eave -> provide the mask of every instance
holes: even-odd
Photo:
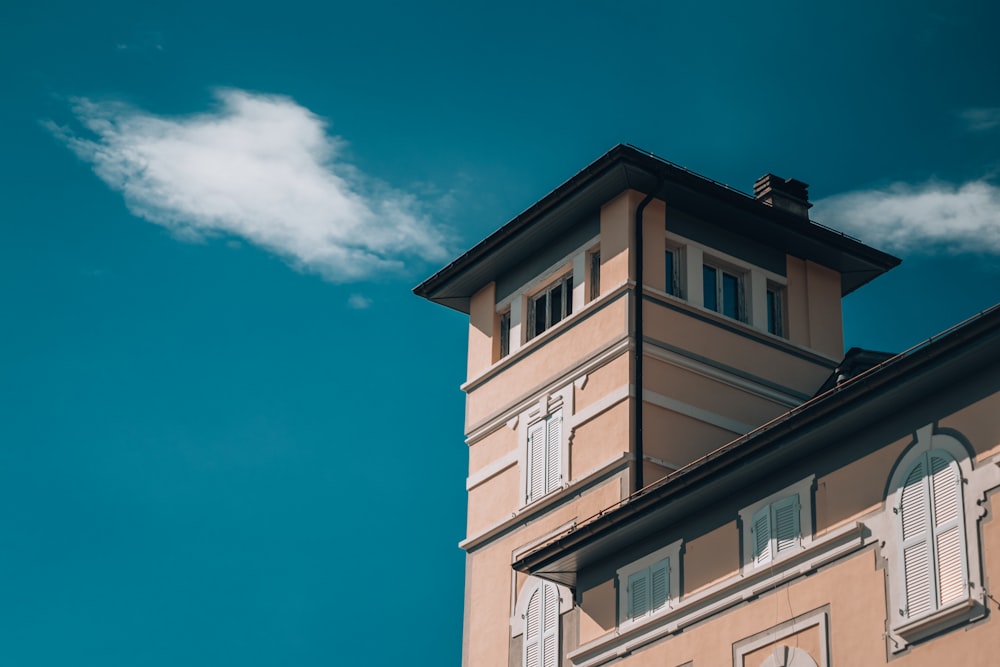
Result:
[[[624,501],[589,518],[520,557],[513,565],[513,569],[575,587],[578,572],[627,546],[665,530],[710,503],[724,501],[730,491],[761,477],[765,473],[846,437],[861,424],[869,424],[1000,363],[1000,304],[844,383],[641,490]]]
[[[830,267],[842,274],[841,291],[844,296],[900,263],[899,259],[870,247],[853,238],[761,201],[632,146],[619,144],[462,255],[414,288],[414,294],[468,314],[470,297],[487,283],[508,271],[539,247],[546,244],[618,194],[630,188],[646,193],[653,193],[673,208],[683,211],[727,230],[781,250],[789,254]]]

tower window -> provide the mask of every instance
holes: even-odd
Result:
[[[743,275],[708,264],[704,264],[703,271],[704,306],[709,309],[740,321],[745,321],[744,284]]]
[[[529,317],[529,322],[527,339],[529,340],[548,329],[572,313],[572,299],[573,279],[572,274],[567,274],[530,299],[528,311]]]

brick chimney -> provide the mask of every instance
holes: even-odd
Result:
[[[756,199],[772,206],[786,210],[802,217],[808,218],[808,209],[813,206],[808,200],[808,184],[795,179],[784,179],[768,172],[754,183],[754,195]]]

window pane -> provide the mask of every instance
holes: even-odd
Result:
[[[501,315],[499,328],[500,328],[499,356],[502,358],[509,354],[510,346],[510,312],[506,312]]]
[[[739,279],[734,275],[723,272],[722,277],[723,305],[722,313],[734,319],[739,319],[738,306]]]
[[[777,307],[777,296],[775,291],[769,289],[766,294],[767,302],[767,331],[773,334],[779,334],[778,328]]]
[[[545,331],[547,327],[546,316],[546,309],[547,301],[546,294],[541,294],[534,302],[534,320],[533,335],[537,335]]]
[[[703,269],[704,306],[711,310],[718,311],[717,288],[716,276],[717,272],[715,268],[705,265]]]
[[[673,295],[677,294],[675,282],[674,265],[674,252],[668,250],[665,255],[666,271],[666,292]]]
[[[549,322],[551,326],[558,322],[562,319],[563,293],[562,284],[554,286],[549,293],[550,317]]]
[[[572,276],[568,276],[565,281],[565,315],[569,316],[572,312],[572,304],[573,282]]]
[[[592,253],[591,257],[590,280],[590,299],[593,300],[600,296],[600,251]]]

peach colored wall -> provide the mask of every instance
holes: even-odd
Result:
[[[466,433],[487,419],[539,390],[545,384],[551,382],[597,350],[625,335],[627,331],[627,299],[621,297],[594,311],[584,311],[557,325],[562,332],[554,345],[545,345],[554,339],[546,334],[528,343],[535,352],[521,357],[511,366],[468,392],[466,407]],[[585,319],[580,318],[585,313],[593,313]],[[525,355],[526,351],[523,347],[520,354]]]
[[[769,346],[761,345],[747,329],[749,336],[740,335],[669,308],[657,306],[647,309],[645,317],[645,335],[667,342],[671,345],[789,388],[811,396],[826,379],[833,369]]]
[[[626,400],[618,404],[594,418],[576,428],[570,446],[570,479],[575,480],[616,458],[628,449],[630,438],[630,402]]]
[[[914,441],[911,434],[826,475],[817,478],[814,499],[817,536],[849,520],[854,519],[882,505],[884,489],[889,480],[893,467],[906,448]]]
[[[644,375],[645,388],[671,398],[753,426],[762,424],[786,412],[788,408],[783,405],[755,395],[741,389],[647,356],[645,360]]]
[[[733,521],[685,542],[683,559],[684,569],[682,588],[684,595],[689,595],[701,588],[738,571],[740,566],[739,560],[740,550],[739,542],[740,538],[737,520]]]
[[[809,347],[837,359],[841,358],[844,353],[843,331],[841,301],[841,278],[838,272],[808,260],[805,265],[809,296],[808,301],[810,340]]]
[[[958,430],[966,437],[976,453],[978,460],[982,460],[986,457],[996,452],[1000,446],[1000,392],[980,400],[955,413],[939,421],[939,427]]]
[[[652,199],[643,212],[643,285],[663,291],[666,286],[665,265],[665,246],[666,206],[662,200]]]
[[[467,561],[467,580],[470,581],[466,608],[467,652],[463,663],[477,667],[504,667],[508,664],[510,637],[510,617],[513,610],[514,598],[525,578],[519,576],[518,589],[512,592],[513,571],[510,566],[514,553],[524,545],[539,539],[571,521],[588,517],[619,499],[622,482],[618,477],[612,477],[581,495],[579,499],[554,508],[547,513],[532,518],[515,531],[470,551]]]
[[[633,270],[630,252],[634,239],[634,228],[633,213],[644,195],[629,189],[602,206],[600,216],[601,256],[601,280],[602,292],[627,281],[631,278]]]
[[[468,351],[467,378],[475,377],[487,369],[494,362],[494,338],[493,334],[496,317],[495,283],[490,282],[470,298],[470,318]]]
[[[521,506],[520,487],[520,473],[516,464],[470,490],[468,494],[467,535],[475,535],[510,517],[512,512]]]
[[[785,319],[788,330],[787,335],[790,340],[801,345],[808,347],[810,343],[810,334],[808,300],[809,296],[806,274],[805,260],[788,255],[786,259],[786,276],[787,282],[786,289],[787,311]]]
[[[770,643],[744,655],[741,666],[750,667],[759,667],[772,656],[775,647],[786,646],[801,649],[808,653],[817,664],[821,664],[820,658],[822,646],[825,642],[825,638],[821,637],[819,625],[813,625],[805,629],[785,637],[778,641]]]
[[[503,426],[472,444],[469,448],[469,475],[473,475],[495,461],[512,452],[517,451],[518,447],[517,431]]]
[[[643,409],[644,454],[664,461],[674,466],[681,467],[722,446],[739,437],[731,432],[699,420],[646,403]]]
[[[574,393],[574,403],[576,412],[583,410],[610,393],[630,385],[630,358],[627,353],[623,353],[589,374],[583,389],[575,388]]]

